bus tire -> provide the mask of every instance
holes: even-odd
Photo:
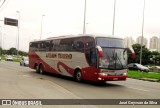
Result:
[[[37,73],[41,72],[40,71],[39,68],[40,67],[36,64],[35,68]]]
[[[39,67],[39,72],[40,74],[44,74],[44,69],[42,63]]]
[[[75,75],[75,80],[78,82],[82,82],[82,74],[80,70],[78,70],[80,69],[76,70]]]

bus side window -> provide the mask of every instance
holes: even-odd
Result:
[[[45,50],[45,46],[44,43],[41,43],[41,47],[40,50],[43,51]]]
[[[36,44],[37,46],[36,42],[31,42],[33,43],[30,43],[29,51],[36,51]]]
[[[56,51],[56,47],[55,40],[53,40],[52,43],[52,50],[50,51]]]
[[[65,39],[61,39],[60,44],[61,49],[62,47],[61,51],[72,51],[72,49],[74,38],[67,38]]]
[[[51,45],[51,51],[58,51],[57,47],[58,43],[59,42],[56,40],[52,40],[51,43],[50,47]],[[55,42],[57,41],[57,43]]]
[[[83,43],[84,38],[82,37],[78,38],[75,38],[73,44],[72,48],[74,51],[83,52],[84,52],[84,41]]]
[[[49,43],[49,51],[53,50],[52,49],[52,39]]]
[[[39,42],[38,44],[37,42],[37,51],[40,51],[41,50],[40,46],[41,47]]]
[[[45,41],[44,46],[44,51],[50,51],[50,41],[46,40],[48,41]]]

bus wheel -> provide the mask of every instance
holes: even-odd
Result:
[[[39,73],[40,72],[39,67],[37,64],[35,67],[37,73]]]
[[[82,80],[82,74],[80,70],[77,70],[75,73],[75,80],[79,82],[83,81]]]
[[[39,67],[39,73],[42,74],[44,73],[43,65],[41,64]]]

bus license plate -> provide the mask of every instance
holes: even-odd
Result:
[[[113,80],[118,80],[118,78],[113,78]]]

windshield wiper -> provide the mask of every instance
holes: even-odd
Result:
[[[122,62],[121,62],[119,57],[117,56],[117,58],[119,61],[122,67],[123,68],[124,68]],[[115,54],[117,55],[117,53]]]
[[[113,59],[115,63],[114,66],[115,64],[115,69],[116,67],[116,59],[115,54],[115,50],[114,48],[114,53],[112,50],[113,58]]]
[[[115,68],[119,68],[117,66],[117,59],[121,65],[122,69],[123,67],[122,63],[117,55],[116,49],[114,49],[114,54],[112,51],[113,55],[113,58],[115,62]]]

